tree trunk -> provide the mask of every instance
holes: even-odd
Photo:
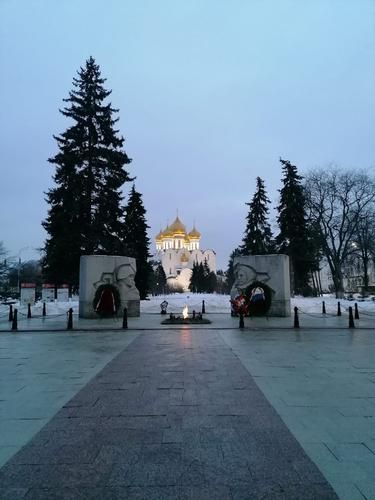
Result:
[[[336,297],[341,299],[345,296],[344,295],[343,276],[342,275],[341,270],[337,272],[336,273],[334,277],[333,276],[334,282]]]
[[[321,296],[323,295],[323,291],[321,281],[320,269],[319,271],[318,269],[317,273],[317,277],[319,285],[319,289],[320,295]]]
[[[368,291],[369,280],[368,269],[368,259],[369,258],[365,257],[363,259],[363,282],[364,286],[363,291]]]
[[[312,270],[311,275],[311,277],[313,289],[313,292],[314,296],[318,296],[319,294],[318,288],[316,282],[317,284],[316,279],[314,276],[314,272]]]

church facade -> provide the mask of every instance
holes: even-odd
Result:
[[[188,291],[192,270],[194,263],[200,264],[206,261],[210,271],[216,272],[216,253],[212,250],[200,250],[200,244],[201,234],[195,227],[188,233],[186,227],[177,216],[174,222],[163,230],[159,232],[155,238],[156,248],[156,253],[155,257],[160,261],[166,275],[168,284],[171,288],[180,291]]]

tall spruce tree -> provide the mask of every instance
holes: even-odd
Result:
[[[206,292],[211,293],[214,291],[216,284],[216,277],[215,273],[211,272],[206,260],[205,258],[204,263],[200,263],[194,262],[192,270],[192,274],[190,279],[189,290],[195,293],[202,293]]]
[[[229,293],[235,281],[234,266],[234,258],[239,256],[242,255],[241,249],[238,247],[231,252],[228,263],[228,267],[226,271],[226,282],[228,293]]]
[[[280,231],[276,239],[278,247],[279,253],[284,253],[290,256],[291,283],[291,287],[294,292],[304,294],[309,285],[309,274],[313,265],[313,257],[311,253],[310,231],[307,223],[306,210],[306,201],[304,189],[302,182],[303,177],[297,173],[297,167],[288,161],[280,158],[283,174],[282,182],[283,186],[280,191],[280,202],[277,208],[279,214],[277,219]]]
[[[203,274],[201,286],[201,291],[207,293],[213,293],[215,290],[217,281],[216,274],[212,271],[211,271],[206,258],[205,260],[204,258],[203,267]]]
[[[268,222],[268,216],[269,210],[268,205],[270,201],[267,196],[265,189],[264,181],[259,177],[256,178],[256,191],[250,203],[246,203],[249,207],[249,211],[247,217],[247,224],[241,248],[241,252],[246,255],[258,255],[271,253],[273,248],[272,241],[272,235],[270,226]]]
[[[191,277],[190,276],[189,290],[194,293],[197,293],[199,288],[199,266],[197,262],[194,262],[193,265]]]
[[[58,144],[59,152],[48,161],[56,166],[54,178],[56,186],[48,191],[46,200],[50,206],[47,218],[42,224],[48,234],[44,249],[43,269],[45,277],[56,284],[64,282],[74,286],[78,284],[79,260],[81,254],[122,254],[121,238],[123,214],[121,188],[125,182],[132,180],[123,166],[131,162],[123,149],[124,139],[114,127],[119,118],[113,117],[118,111],[105,101],[112,92],[103,87],[105,79],[101,77],[100,69],[91,56],[78,72],[78,77],[73,79],[73,89],[64,101],[67,105],[60,112],[66,117],[72,120],[73,124],[59,136],[54,136]]]
[[[149,250],[150,242],[147,233],[148,226],[145,217],[146,211],[144,207],[141,194],[135,190],[135,186],[133,185],[130,193],[128,202],[125,209],[124,238],[125,255],[136,258],[137,271],[135,277],[135,282],[140,294],[141,301],[146,298],[150,287],[150,279],[152,272],[152,267],[148,260],[150,256]]]
[[[149,264],[151,267],[152,271],[149,278],[149,291],[154,295],[158,295],[167,293],[167,282],[165,273],[163,268],[160,262],[149,260]]]
[[[197,273],[198,293],[203,293],[205,292],[206,282],[206,273],[204,264],[201,262],[200,264],[199,262]]]
[[[211,270],[206,278],[206,292],[209,293],[213,293],[216,291],[218,282],[216,273],[212,271]]]
[[[157,293],[160,294],[165,294],[167,290],[167,281],[165,272],[163,267],[160,263],[155,271]]]
[[[207,291],[208,283],[208,278],[210,273],[210,269],[208,265],[207,259],[205,258],[203,262],[203,282],[202,284],[205,292]]]

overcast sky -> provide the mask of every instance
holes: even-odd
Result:
[[[202,235],[201,246],[217,251],[218,267],[226,268],[229,254],[241,241],[245,227],[246,205],[253,195],[256,175],[262,176],[274,207],[277,203],[281,174],[279,156],[296,164],[302,174],[314,166],[327,167],[331,162],[346,168],[375,168],[375,2],[371,0],[152,0],[0,0],[0,237],[11,256],[21,255],[22,260],[38,256],[34,249],[42,246],[46,236],[41,226],[48,209],[43,193],[52,185],[53,168],[46,160],[58,151],[52,135],[64,132],[69,123],[58,111],[71,88],[76,71],[91,54],[100,66],[108,88],[113,90],[111,101],[119,111],[121,134],[126,138],[125,150],[133,160],[129,171],[136,176],[136,187],[143,195],[152,240],[160,228],[173,221],[177,209],[182,220],[190,229],[194,220]]]

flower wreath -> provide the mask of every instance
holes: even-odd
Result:
[[[240,294],[232,300],[231,301],[232,308],[234,313],[237,315],[239,314],[248,315],[248,303],[247,298],[244,294]]]
[[[121,300],[118,288],[111,284],[103,284],[98,287],[95,293],[93,304],[94,311],[98,314],[103,317],[116,315],[119,309],[121,304]],[[109,300],[108,294],[111,294],[111,298]]]
[[[248,312],[249,316],[261,316],[266,315],[271,305],[272,301],[272,297],[273,293],[271,288],[262,282],[258,281],[254,281],[250,286],[246,288],[245,295],[247,297],[248,307]]]
[[[271,288],[265,284],[259,281],[255,281],[241,293],[231,301],[232,307],[235,314],[242,314],[246,316],[261,316],[266,315],[271,305],[273,292]]]

